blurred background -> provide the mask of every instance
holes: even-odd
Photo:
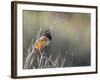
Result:
[[[90,25],[91,15],[88,13],[79,13],[55,12],[50,12],[36,11],[32,11],[24,10],[23,13],[23,60],[24,62],[27,55],[27,50],[29,47],[31,43],[32,39],[32,37],[35,41],[38,34],[38,32],[41,26],[43,26],[42,32],[43,32],[48,29],[51,25],[56,24],[51,33],[52,37],[52,39],[49,46],[47,48],[47,53],[48,55],[52,55],[52,59],[56,60],[55,59],[58,55],[62,58],[66,57],[66,60],[64,64],[64,67],[68,67],[83,66],[90,66],[91,64],[91,59],[90,40]],[[59,58],[59,64],[61,64],[60,60]]]

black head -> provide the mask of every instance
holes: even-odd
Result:
[[[44,35],[45,36],[50,40],[52,40],[52,37],[49,31],[46,31]]]

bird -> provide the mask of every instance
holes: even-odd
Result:
[[[34,45],[35,49],[40,50],[38,49],[42,50],[43,49],[51,43],[49,42],[53,39],[52,38],[50,31],[46,30],[39,38],[38,41],[37,39]]]

